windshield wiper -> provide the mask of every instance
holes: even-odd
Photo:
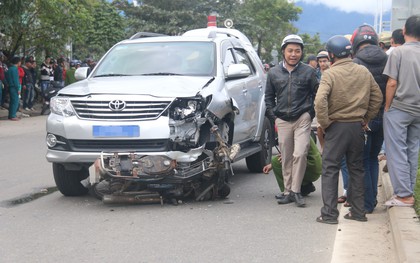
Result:
[[[130,75],[124,74],[114,73],[110,73],[108,74],[104,74],[93,76],[96,77],[104,77],[119,76],[132,76]]]
[[[146,76],[150,76],[157,75],[155,76],[164,75],[173,75],[182,76],[182,74],[173,73],[169,72],[158,72],[154,73],[150,73],[142,74],[141,75]]]

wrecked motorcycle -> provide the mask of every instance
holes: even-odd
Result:
[[[223,138],[222,133],[226,132],[213,122],[211,118],[206,118],[211,125],[202,125],[208,128],[212,143],[202,145],[185,153],[179,152],[169,152],[165,155],[145,155],[133,152],[102,152],[100,156],[89,169],[90,192],[106,204],[127,203],[143,204],[150,203],[161,203],[168,202],[176,205],[179,200],[190,198],[201,201],[227,197],[231,191],[228,182],[230,177],[233,173],[231,164],[240,150],[240,146],[236,144],[229,146]]]

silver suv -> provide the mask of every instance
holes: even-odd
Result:
[[[65,87],[51,101],[51,113],[48,118],[46,142],[48,147],[46,158],[53,166],[54,179],[61,193],[69,196],[86,194],[88,190],[81,182],[86,179],[104,201],[113,202],[127,192],[137,192],[136,200],[141,200],[141,191],[161,199],[166,196],[178,198],[193,193],[198,200],[219,196],[227,196],[230,191],[226,183],[232,172],[231,163],[244,158],[250,171],[259,173],[271,159],[272,137],[272,126],[265,116],[264,96],[266,79],[262,64],[248,39],[235,29],[207,28],[188,31],[182,36],[160,36],[146,37],[142,34],[138,34],[113,46],[87,77],[88,68],[79,68],[76,72],[76,78],[84,80]],[[89,178],[89,168],[96,160]]]

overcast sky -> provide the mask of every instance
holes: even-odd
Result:
[[[302,1],[308,4],[323,4],[333,9],[337,9],[341,11],[348,12],[357,12],[363,14],[368,14],[375,15],[378,9],[380,11],[381,1],[382,1],[383,11],[388,12],[391,10],[392,0],[296,0],[294,1],[297,2]]]

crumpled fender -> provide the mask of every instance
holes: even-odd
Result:
[[[234,112],[237,116],[239,112],[238,104],[234,99],[229,97],[222,93],[216,93],[212,95],[211,100],[208,105],[206,109],[218,118],[221,119],[231,112]]]

